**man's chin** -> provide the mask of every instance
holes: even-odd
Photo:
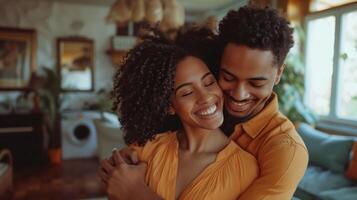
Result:
[[[228,117],[229,118],[236,123],[241,123],[249,120],[252,116],[250,113],[241,113],[232,111],[227,109],[228,112],[225,113],[229,115],[225,117]]]

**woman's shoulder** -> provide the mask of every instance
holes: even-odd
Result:
[[[176,139],[176,131],[167,131],[165,132],[156,134],[153,139],[149,140],[145,145],[145,146],[147,145],[152,146],[156,146],[160,145],[165,144],[168,142],[175,141]]]
[[[155,135],[154,138],[148,141],[147,141],[145,145],[141,147],[135,147],[135,148],[138,153],[140,152],[140,156],[141,160],[146,160],[153,156],[158,154],[159,152],[166,151],[168,146],[172,146],[171,143],[176,143],[177,139],[176,138],[176,132],[172,131],[168,131],[166,132],[160,133]]]

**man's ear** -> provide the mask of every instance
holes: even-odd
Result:
[[[175,115],[176,112],[172,105],[170,105],[167,112],[168,112],[169,115]]]
[[[274,85],[280,84],[279,83],[281,79],[282,74],[283,76],[283,72],[286,66],[285,64],[282,64],[278,69],[276,78],[275,79]]]

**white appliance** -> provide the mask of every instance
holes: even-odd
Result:
[[[62,157],[64,160],[69,159],[88,158],[97,156],[97,136],[95,126],[92,120],[101,118],[99,112],[89,111],[73,111],[71,112],[66,112],[62,113],[61,127],[62,133]]]

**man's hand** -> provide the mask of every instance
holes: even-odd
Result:
[[[100,167],[99,171],[99,175],[104,183],[106,190],[109,199],[114,200],[119,199],[123,200],[128,199],[161,199],[145,184],[145,176],[147,167],[146,163],[138,161],[137,154],[131,148],[126,148],[119,151],[115,150],[110,158],[102,161]],[[121,156],[124,155],[125,157]]]
[[[138,164],[139,161],[137,152],[133,149],[129,147],[126,147],[119,150],[119,153],[123,159],[125,163],[130,164]],[[115,151],[117,154],[118,152],[116,149],[114,152],[113,150],[113,156]]]
[[[119,159],[125,163],[128,164],[133,164],[135,165],[139,163],[137,152],[131,148],[130,147],[126,147],[118,151],[117,149],[113,149],[112,155],[107,159],[105,159],[101,161],[98,173],[102,181],[107,188],[107,186],[109,177],[110,177],[113,171],[115,166],[117,165],[115,161],[115,155],[118,154],[122,157],[120,158],[116,158],[117,160]]]
[[[109,199],[126,199],[136,199],[135,194],[138,187],[140,188],[147,187],[145,183],[146,163],[137,161],[137,164],[135,165],[128,164],[126,159],[123,158],[119,152],[115,150],[112,155],[110,159],[103,160],[100,167],[99,174],[101,178],[105,185],[107,194]]]

